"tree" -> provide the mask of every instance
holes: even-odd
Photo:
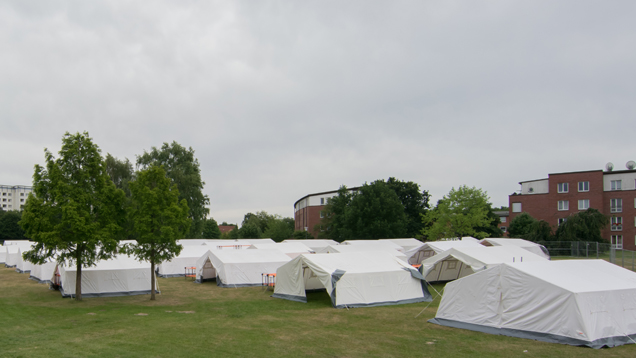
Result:
[[[559,226],[555,234],[557,241],[580,241],[607,242],[601,235],[601,231],[609,224],[609,218],[597,210],[591,208],[573,215],[569,216],[566,221]]]
[[[13,240],[26,240],[26,237],[24,235],[24,231],[19,224],[20,219],[21,221],[22,213],[19,211],[12,211],[3,212],[0,216],[0,241]]]
[[[393,177],[389,177],[385,184],[396,193],[403,206],[407,218],[406,237],[417,237],[421,235],[421,232],[424,228],[424,224],[421,219],[423,214],[429,209],[429,204],[430,196],[427,190],[421,191],[419,185],[411,181],[407,182],[397,180]]]
[[[553,241],[554,237],[552,233],[552,229],[551,225],[547,222],[543,220],[536,220],[530,224],[526,233],[521,236],[523,239],[534,242],[538,243],[548,241]]]
[[[300,231],[294,231],[292,235],[292,238],[296,240],[301,240],[314,239],[310,232],[302,230]]]
[[[341,242],[345,240],[389,238],[404,237],[407,231],[408,218],[404,211],[404,207],[397,195],[383,180],[378,180],[368,184],[363,184],[356,193],[349,192],[344,185],[338,190],[338,195],[331,198],[325,208],[325,216],[321,222],[322,228],[319,236]]]
[[[134,172],[132,163],[126,158],[124,161],[119,160],[111,155],[112,154],[107,154],[105,160],[106,171],[116,187],[123,190],[127,197],[130,197],[131,194],[128,185],[134,178]]]
[[[132,203],[129,214],[134,226],[136,244],[128,245],[127,252],[134,254],[139,260],[151,262],[151,300],[155,300],[155,266],[162,262],[170,260],[181,252],[182,246],[178,244],[178,240],[183,239],[190,226],[191,220],[188,216],[189,212],[185,198],[179,201],[179,193],[176,185],[172,184],[162,167],[156,166],[152,166],[139,172],[135,181],[130,182],[131,198]]]
[[[254,224],[250,223],[245,224],[241,226],[241,227],[238,231],[238,235],[240,239],[249,238],[254,238],[256,239],[261,238],[261,232],[259,227]]]
[[[293,228],[290,228],[289,223],[282,219],[278,219],[280,220],[275,220],[270,223],[263,235],[263,236],[271,239],[276,242],[281,242],[292,237],[293,232]]]
[[[515,238],[524,238],[529,232],[532,226],[537,220],[527,213],[523,212],[515,217],[510,223],[508,230],[510,237]]]
[[[110,258],[115,254],[118,242],[117,237],[122,228],[117,224],[124,215],[123,207],[124,195],[122,190],[117,189],[108,175],[98,147],[92,140],[87,132],[72,135],[67,132],[62,139],[62,146],[57,159],[45,148],[46,168],[36,165],[33,177],[33,192],[29,194],[20,223],[28,238],[36,242],[32,249],[24,254],[25,259],[36,264],[42,264],[49,258],[56,258],[59,263],[75,264],[77,268],[76,285],[76,300],[81,300],[81,280],[82,268],[95,265],[97,261]]]
[[[203,230],[203,224],[205,219],[209,213],[209,209],[205,206],[209,204],[209,197],[202,192],[205,183],[201,178],[200,170],[198,161],[194,156],[194,151],[191,147],[187,149],[176,142],[171,143],[173,144],[164,143],[160,150],[153,146],[150,152],[146,152],[142,155],[137,157],[137,167],[143,169],[147,168],[152,165],[156,165],[163,166],[167,176],[176,184],[180,194],[180,199],[185,199],[189,208],[190,212],[189,216],[192,220],[192,224],[187,235],[188,238],[201,238]]]
[[[489,205],[488,210],[487,217],[490,221],[488,225],[484,226],[477,227],[476,230],[478,232],[484,232],[486,236],[484,237],[493,238],[498,238],[503,237],[503,231],[497,226],[501,223],[501,219]]]
[[[217,223],[213,218],[209,218],[209,219],[204,220],[202,237],[205,239],[220,239],[221,237],[221,232]]]
[[[492,219],[488,216],[490,208],[489,199],[486,192],[474,187],[470,188],[464,185],[455,190],[454,188],[442,199],[438,201],[436,208],[427,212],[423,217],[424,223],[431,226],[422,231],[423,235],[429,240],[437,240],[443,238],[450,238],[468,236],[472,236],[478,238],[484,238],[488,234],[480,228],[491,226]]]

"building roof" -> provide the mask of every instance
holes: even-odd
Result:
[[[329,194],[336,193],[341,189],[338,189],[336,190],[329,191],[310,194],[309,194],[297,200],[294,204],[295,207],[297,203],[309,197],[314,196]],[[360,187],[350,187],[352,188],[347,188],[347,190],[351,191],[360,189]]]

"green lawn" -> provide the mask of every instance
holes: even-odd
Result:
[[[636,344],[598,350],[486,334],[434,325],[426,321],[435,315],[439,297],[420,316],[415,318],[429,303],[354,309],[332,309],[327,293],[323,292],[309,294],[307,304],[271,298],[271,293],[258,288],[219,288],[214,283],[196,284],[183,278],[159,279],[161,293],[155,302],[149,302],[149,295],[106,298],[86,298],[81,302],[61,298],[60,293],[28,279],[28,275],[2,267],[0,271],[0,357],[315,357],[551,357],[636,357]],[[443,286],[434,286],[439,292]]]

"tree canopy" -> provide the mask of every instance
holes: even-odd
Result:
[[[422,231],[423,235],[429,240],[438,240],[442,238],[452,238],[468,236],[472,236],[480,239],[485,237],[489,234],[482,229],[491,226],[493,219],[489,214],[491,207],[487,193],[475,187],[470,188],[464,185],[457,189],[453,188],[443,199],[439,200],[437,206],[423,215],[424,224],[431,225]]]
[[[390,176],[386,182],[387,187],[395,192],[403,206],[407,219],[405,237],[417,237],[421,235],[421,231],[425,228],[421,218],[424,213],[430,208],[429,204],[430,196],[427,190],[421,191],[419,184],[409,181],[407,182],[398,180]]]
[[[129,182],[133,180],[135,175],[132,163],[126,158],[124,161],[120,160],[114,157],[110,154],[107,154],[105,160],[106,171],[116,187],[123,190],[128,198],[131,194],[128,186]]]
[[[192,224],[187,235],[188,238],[201,238],[203,230],[203,223],[209,212],[209,197],[202,192],[205,183],[201,178],[199,163],[195,157],[193,148],[187,149],[176,142],[171,143],[173,144],[164,143],[160,149],[154,147],[148,152],[144,151],[143,155],[137,157],[137,167],[141,169],[147,168],[153,165],[163,166],[167,176],[177,187],[179,191],[180,199],[185,199],[190,211],[189,216],[192,220]]]
[[[337,195],[331,198],[325,208],[325,214],[322,220],[319,236],[341,242],[345,240],[390,238],[405,237],[408,231],[409,217],[405,211],[405,207],[396,192],[393,188],[402,188],[405,200],[419,201],[416,194],[414,199],[410,187],[391,178],[393,186],[389,185],[383,180],[376,180],[370,184],[366,183],[355,192],[350,192],[344,185],[340,188]],[[422,205],[412,205],[413,210],[420,210]]]
[[[0,210],[0,242],[8,240],[25,240],[24,231],[19,224],[23,214],[19,211],[15,211],[11,210],[6,212]]]
[[[151,166],[139,172],[136,180],[130,182],[131,198],[132,203],[129,214],[134,226],[136,244],[129,245],[129,251],[142,261],[149,261],[151,265],[151,300],[155,300],[155,265],[170,260],[181,252],[182,247],[177,241],[184,238],[189,229],[191,219],[187,217],[189,212],[185,198],[179,201],[179,193],[177,188],[167,177],[162,167],[156,166]]]
[[[580,241],[607,242],[601,235],[601,231],[609,224],[610,218],[595,209],[591,208],[568,217],[566,221],[557,228],[555,235],[557,241]]]
[[[61,149],[57,159],[45,148],[46,168],[36,165],[33,177],[33,192],[29,194],[20,223],[27,236],[36,243],[32,249],[24,254],[26,260],[40,265],[50,258],[56,258],[58,262],[64,262],[77,265],[76,299],[81,301],[81,275],[83,267],[90,267],[100,260],[112,257],[117,249],[118,237],[121,227],[117,224],[125,214],[122,208],[124,197],[123,191],[116,188],[106,171],[100,149],[92,140],[87,132],[72,134],[67,133],[63,136]]]
[[[510,223],[508,230],[510,237],[517,238],[524,238],[529,232],[532,226],[537,220],[527,213],[523,212],[515,217]]]
[[[213,218],[209,218],[204,221],[202,237],[205,239],[220,239],[221,237],[221,232],[217,223]]]

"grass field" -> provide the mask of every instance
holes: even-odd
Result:
[[[273,298],[260,288],[219,288],[213,283],[196,284],[182,278],[158,279],[161,293],[155,302],[149,301],[149,295],[105,298],[86,298],[81,302],[61,298],[60,293],[28,279],[28,274],[20,274],[3,266],[0,270],[0,357],[325,357],[611,357],[636,357],[636,344],[598,350],[486,334],[434,325],[426,321],[435,315],[439,297],[416,318],[429,303],[353,309],[333,309],[326,292],[310,293],[306,304]],[[443,286],[434,286],[439,292]]]

